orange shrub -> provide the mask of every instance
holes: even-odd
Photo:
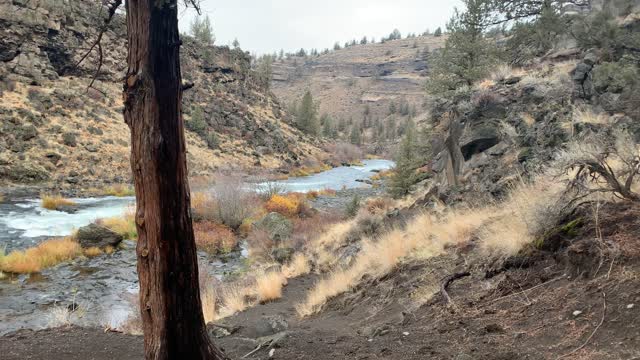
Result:
[[[231,230],[231,229],[225,226],[211,222],[194,223],[194,230],[197,248],[212,254],[221,253],[226,253],[232,251],[236,246],[238,241],[236,237]]]
[[[288,217],[293,217],[297,215],[299,206],[302,200],[299,194],[292,193],[285,195],[275,195],[270,198],[264,206],[268,212],[276,212]]]

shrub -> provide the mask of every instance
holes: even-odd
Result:
[[[614,93],[620,93],[626,89],[635,87],[639,83],[640,73],[635,65],[621,62],[607,62],[596,66],[594,69],[593,80],[594,78],[594,85],[597,91],[602,92],[608,91]]]
[[[265,201],[270,199],[276,195],[281,195],[286,192],[286,186],[278,182],[274,181],[265,181],[260,183],[256,185],[256,190]]]
[[[352,218],[356,216],[360,208],[360,198],[358,194],[355,194],[347,205],[347,206],[345,210],[345,214],[348,218]]]
[[[251,216],[257,202],[256,195],[248,189],[243,182],[236,178],[230,177],[219,177],[216,181],[211,193],[211,198],[213,201],[213,215],[217,222],[221,223],[233,229],[238,229],[245,219]]]
[[[385,197],[375,198],[367,200],[365,206],[366,210],[371,214],[376,214],[384,212],[392,206],[393,206],[394,202],[392,199]]]
[[[74,206],[77,204],[70,200],[66,199],[59,195],[50,195],[42,194],[41,197],[41,206],[46,209],[51,210],[57,210],[63,207],[68,206]]]
[[[233,250],[237,245],[237,239],[229,227],[211,222],[194,223],[194,229],[196,244],[198,248],[211,254],[223,253],[227,253]]]
[[[299,210],[299,206],[301,202],[300,196],[295,194],[289,194],[287,195],[275,195],[270,198],[264,206],[268,212],[276,212],[282,215],[289,217],[293,217],[297,215]]]
[[[596,193],[607,193],[619,198],[634,201],[640,201],[640,194],[634,191],[634,186],[638,181],[638,176],[640,172],[640,153],[631,135],[626,132],[618,130],[611,136],[607,134],[594,135],[588,138],[571,143],[566,150],[561,151],[553,166],[562,173],[570,176],[569,189],[573,194],[571,202],[579,201]]]
[[[337,166],[345,164],[352,164],[360,161],[363,157],[363,151],[357,146],[349,143],[343,142],[338,142],[325,146],[325,150],[329,153],[329,160],[333,165]]]
[[[204,117],[203,109],[199,106],[195,106],[192,110],[191,117],[190,119],[186,121],[186,127],[190,130],[201,136],[205,136],[206,134],[205,132],[207,128],[207,123]]]
[[[0,270],[4,272],[15,273],[35,273],[63,262],[71,260],[81,255],[82,250],[78,242],[71,238],[64,238],[60,239],[55,239],[44,241],[35,247],[24,250],[16,250],[5,256],[4,251],[0,251]]]

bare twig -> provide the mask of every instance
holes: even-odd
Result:
[[[607,307],[606,297],[606,293],[602,292],[603,300],[603,308],[601,320],[594,330],[582,345],[568,353],[557,358],[557,359],[561,359],[569,356],[579,351],[585,347],[588,344],[595,334],[603,324],[604,323]]]

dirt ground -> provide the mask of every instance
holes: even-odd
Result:
[[[578,227],[570,239],[558,235],[553,240],[561,246],[550,251],[533,250],[506,260],[488,261],[477,256],[473,243],[425,263],[407,262],[382,279],[366,279],[353,290],[330,301],[320,314],[301,320],[295,315],[295,306],[317,279],[315,275],[291,280],[279,301],[255,307],[226,320],[223,325],[233,333],[214,341],[233,358],[267,359],[271,351],[274,359],[541,359],[640,359],[640,264],[639,260],[640,210],[637,206],[618,205],[605,210],[599,221],[601,237],[596,239],[594,226],[590,221]],[[142,338],[93,329],[67,328],[36,332],[24,331],[0,338],[0,359],[142,359]],[[447,303],[438,291],[443,278],[467,270],[471,275],[455,281],[447,289],[453,302]]]

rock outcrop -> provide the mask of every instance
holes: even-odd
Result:
[[[85,185],[128,181],[130,175],[128,130],[122,119],[121,81],[126,69],[126,26],[122,15],[118,13],[102,39],[104,61],[98,66],[99,55],[96,48],[79,64],[95,40],[98,25],[103,23],[104,12],[100,11],[100,2],[75,0],[64,1],[46,0],[2,0],[0,4],[0,157],[0,181],[17,183],[49,181],[62,187],[69,185],[66,179],[73,178]],[[257,166],[270,169],[294,167],[306,159],[324,155],[318,142],[289,125],[290,118],[275,98],[255,77],[250,65],[250,55],[238,49],[205,46],[188,37],[184,37],[181,58],[184,82],[194,84],[184,95],[184,112],[188,126],[195,108],[202,109],[202,124],[187,131],[189,169],[192,175],[209,175],[218,169],[251,168]],[[92,88],[87,87],[95,75],[96,81]]]

